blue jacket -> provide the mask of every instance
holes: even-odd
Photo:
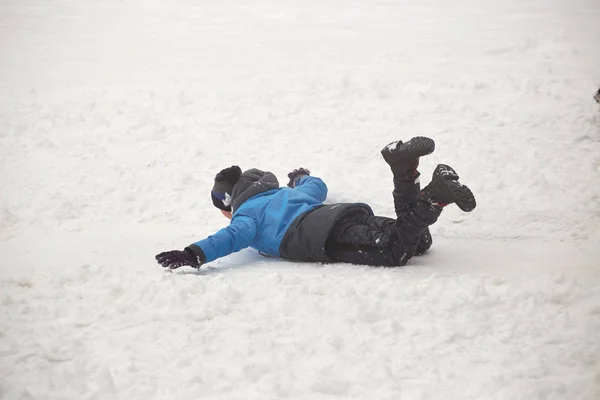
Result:
[[[279,248],[286,232],[292,223],[298,216],[321,206],[326,199],[328,190],[326,185],[320,178],[309,176],[301,177],[293,190],[287,187],[262,190],[278,186],[276,179],[270,174],[276,180],[272,187],[259,180],[251,182],[251,187],[245,187],[239,188],[237,182],[233,192],[233,217],[229,225],[211,236],[192,245],[200,248],[204,254],[206,263],[238,251],[247,247],[251,247],[270,256],[280,256]]]

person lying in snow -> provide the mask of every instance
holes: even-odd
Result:
[[[441,164],[435,168],[431,182],[421,191],[418,176],[419,157],[432,153],[435,148],[434,140],[424,137],[415,137],[406,142],[398,141],[385,146],[380,153],[392,169],[394,186],[393,197],[397,219],[374,215],[370,206],[362,203],[325,204],[328,188],[321,178],[310,176],[309,170],[301,168],[290,173],[288,187],[281,188],[274,174],[256,169],[251,169],[242,173],[240,167],[234,165],[217,173],[211,195],[213,203],[231,221],[229,225],[208,238],[192,244],[184,249],[164,252],[157,255],[156,260],[163,267],[171,269],[187,266],[197,267],[250,246],[265,255],[305,262],[337,262],[376,266],[402,266],[415,255],[420,255],[430,248],[432,240],[428,227],[435,223],[446,205],[454,203],[463,211],[470,212],[476,207],[475,197],[468,187],[458,182],[459,177],[451,167]]]

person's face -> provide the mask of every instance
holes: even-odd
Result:
[[[232,213],[229,211],[220,210],[223,215],[227,218],[231,220],[232,216]]]

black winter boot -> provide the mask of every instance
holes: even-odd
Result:
[[[443,207],[448,204],[455,203],[462,210],[466,212],[472,211],[476,206],[476,200],[471,190],[466,186],[458,182],[459,177],[453,168],[447,165],[439,164],[434,171],[432,180],[421,192],[421,198],[428,202],[435,207]]]
[[[419,175],[416,170],[419,164],[419,157],[431,154],[435,149],[435,143],[432,139],[425,137],[419,136],[413,138],[406,142],[398,141],[393,142],[384,147],[381,151],[383,158],[391,167],[395,179],[407,178],[407,180],[415,180]]]

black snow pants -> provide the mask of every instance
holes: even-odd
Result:
[[[337,222],[328,237],[326,245],[327,255],[338,262],[376,266],[404,266],[410,258],[416,254],[421,254],[429,248],[432,242],[428,227],[436,222],[442,210],[418,199],[420,186],[418,182],[400,182],[395,179],[393,196],[397,219],[370,215],[362,210],[350,209]]]

